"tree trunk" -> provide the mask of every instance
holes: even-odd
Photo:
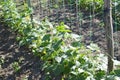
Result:
[[[112,13],[111,0],[104,0],[104,20],[105,28],[107,43],[108,57],[108,72],[109,74],[112,70],[113,71],[114,66],[113,62],[114,52],[114,46],[113,35],[113,31],[112,18]]]

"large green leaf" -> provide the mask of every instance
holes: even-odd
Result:
[[[59,40],[52,45],[54,46],[52,46],[55,51],[57,51],[60,47],[63,41],[61,38],[60,40]]]
[[[50,41],[51,34],[47,34],[43,36],[42,41]]]

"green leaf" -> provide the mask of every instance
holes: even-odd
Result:
[[[56,57],[55,59],[59,64],[61,62],[62,58],[63,57]]]
[[[51,43],[49,42],[45,41],[47,42],[42,42],[40,46],[41,47],[45,47],[49,45]]]
[[[106,74],[105,71],[101,70],[97,70],[99,71],[96,71],[95,78],[97,80],[101,80],[105,75]]]
[[[59,26],[56,27],[57,31],[60,32],[71,32],[69,29],[68,30],[66,25],[64,25],[63,21]]]
[[[84,71],[83,69],[78,68],[78,72],[81,73],[85,72]]]
[[[64,66],[60,65],[62,64],[57,64],[57,65],[54,71],[55,76],[61,75],[64,70]]]
[[[92,43],[86,47],[88,48],[94,51],[94,50],[99,52],[100,50],[97,44],[95,44]]]
[[[115,75],[120,77],[120,69],[116,69],[118,70],[114,70]]]
[[[43,36],[45,37],[42,38],[42,41],[50,41],[51,34],[47,34]]]
[[[55,43],[53,45],[54,50],[58,51],[57,50],[61,47],[60,46],[63,41],[61,38],[60,40],[59,40]]]
[[[81,43],[78,41],[74,41],[76,42],[72,42],[71,45],[74,47],[80,47]]]
[[[77,76],[77,80],[86,80],[86,78],[90,75],[86,72],[83,72],[78,75]]]
[[[78,68],[80,66],[80,62],[78,61],[76,61],[75,64]]]

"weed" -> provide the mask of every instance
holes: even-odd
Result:
[[[14,62],[12,65],[13,68],[15,72],[18,72],[20,69],[20,67],[18,62]]]

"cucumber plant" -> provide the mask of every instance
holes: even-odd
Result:
[[[55,26],[52,24],[47,20],[46,20],[39,22],[33,20],[34,24],[39,24],[34,27],[33,27],[31,22],[30,21],[30,16],[29,18],[30,11],[28,7],[25,12],[21,13],[17,10],[16,5],[13,1],[14,0],[8,0],[8,1],[0,3],[2,6],[2,13],[4,18],[4,22],[14,31],[15,31],[19,34],[17,38],[18,42],[19,41],[21,46],[28,46],[35,56],[37,56],[44,62],[41,69],[45,71],[45,79],[43,80],[51,80],[55,77],[61,76],[61,80],[101,80],[101,79],[105,80],[106,78],[109,80],[111,79],[111,75],[113,80],[115,77],[119,77],[120,76],[115,74],[120,74],[116,71],[115,73],[107,74],[105,73],[107,72],[106,69],[107,65],[106,63],[107,61],[105,56],[103,55],[93,55],[94,51],[99,49],[100,48],[95,48],[95,44],[94,46],[93,44],[86,48],[86,47],[81,41],[82,36],[73,33],[69,30],[65,24],[63,23],[60,24]],[[19,70],[19,64],[15,62],[13,65],[16,71]]]

